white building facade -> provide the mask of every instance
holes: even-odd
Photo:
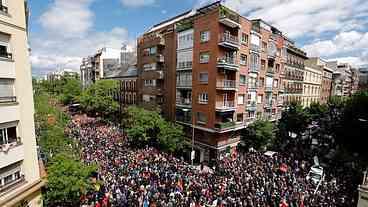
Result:
[[[24,0],[10,0],[6,1],[0,1],[0,105],[0,206],[42,206],[41,189],[43,183],[40,178],[40,173],[37,155],[34,122],[34,110],[31,71],[27,39],[27,19],[28,15],[27,2]]]

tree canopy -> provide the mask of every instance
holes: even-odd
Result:
[[[93,187],[89,181],[90,175],[97,170],[97,167],[94,165],[89,166],[84,164],[79,160],[74,158],[67,154],[61,153],[56,155],[51,164],[48,168],[47,185],[46,187],[47,189],[45,197],[45,201],[46,205],[51,206],[79,206],[80,197]]]
[[[119,105],[118,101],[114,98],[113,94],[117,91],[118,87],[118,82],[113,80],[100,80],[95,83],[81,93],[81,95],[79,99],[81,106],[85,112],[90,113],[101,113],[101,115],[107,117],[111,116],[119,111]]]
[[[132,143],[138,143],[141,145],[154,145],[171,152],[182,149],[184,141],[184,137],[183,128],[179,125],[169,122],[163,119],[157,111],[152,111],[146,110],[142,108],[131,106],[126,110],[125,114],[126,114],[123,125],[125,125],[127,134],[129,138]]]
[[[265,120],[259,119],[249,125],[243,133],[242,140],[246,146],[251,147],[252,147],[258,150],[267,147],[271,146],[275,140],[276,135],[275,134],[276,129],[275,128],[274,124],[267,120]]]

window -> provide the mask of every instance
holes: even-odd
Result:
[[[156,86],[156,80],[144,80],[144,85],[147,86]]]
[[[207,104],[208,102],[208,93],[200,93],[198,97],[198,102],[201,104]]]
[[[241,43],[244,44],[248,44],[248,38],[249,38],[247,34],[246,33],[242,33],[241,39]]]
[[[265,64],[266,64],[265,60],[262,59],[261,62],[261,69],[264,70],[265,70]]]
[[[193,29],[189,29],[191,30],[188,30],[178,33],[178,50],[181,50],[191,48],[193,47],[193,34],[194,30]]]
[[[144,64],[143,67],[144,71],[156,70],[156,63],[153,63],[149,64]]]
[[[243,65],[247,65],[247,55],[243,54],[241,54],[240,59],[240,64]]]
[[[246,76],[244,75],[240,75],[240,84],[241,84],[245,85],[246,83]]]
[[[264,85],[264,78],[261,77],[259,80],[260,87],[263,87]]]
[[[250,66],[251,70],[255,70],[258,71],[259,69],[259,55],[255,53],[251,53],[250,56]]]
[[[10,44],[9,46],[10,39],[10,35],[2,33],[0,33],[0,57],[3,58],[12,59],[12,54],[10,52]],[[1,0],[0,2],[1,4]]]
[[[278,80],[276,78],[273,83],[273,87],[276,88],[278,87]]]
[[[207,42],[210,40],[210,31],[204,31],[200,33],[200,39],[202,43]]]
[[[177,68],[179,69],[188,68],[192,68],[193,51],[191,50],[187,51],[181,51],[177,53]]]
[[[262,51],[266,51],[267,49],[267,43],[266,42],[262,42]]]
[[[199,79],[200,83],[208,83],[208,73],[206,72],[201,72],[199,75]]]
[[[145,48],[143,51],[143,55],[146,56],[151,56],[156,54],[157,52],[157,47],[151,47],[149,48]]]
[[[244,104],[245,96],[246,95],[238,95],[238,103],[239,105],[243,105]]]
[[[8,144],[13,143],[17,141],[17,137],[16,128],[15,126],[13,127],[4,128],[0,129],[0,145]]]
[[[257,103],[260,104],[263,102],[263,95],[258,95],[257,99]]]
[[[209,61],[210,56],[208,52],[202,52],[204,53],[200,53],[200,63],[208,63]]]
[[[260,37],[258,35],[252,34],[251,35],[251,44],[252,44],[259,47],[260,45]]]
[[[276,73],[279,73],[280,69],[280,64],[276,64]]]
[[[0,78],[0,103],[3,102],[10,102],[14,99],[11,98],[14,96],[14,80],[12,79],[8,79]]]
[[[237,114],[237,122],[243,122],[243,113],[239,113],[241,114]]]
[[[201,112],[197,112],[197,123],[204,124],[208,123],[207,122],[207,118],[205,114],[206,113]]]

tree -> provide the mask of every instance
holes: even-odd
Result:
[[[328,110],[328,108],[326,104],[321,104],[317,102],[318,103],[313,103],[307,108],[307,112],[308,112],[312,121],[315,121],[319,123],[322,118],[326,117]]]
[[[90,113],[101,113],[105,117],[110,117],[119,112],[119,102],[114,99],[113,94],[117,91],[118,87],[118,82],[111,80],[100,80],[95,83],[81,93],[79,100],[82,108],[85,112]]]
[[[45,202],[47,206],[79,206],[80,197],[92,188],[88,178],[89,178],[91,174],[97,170],[97,167],[93,165],[89,166],[85,165],[81,161],[74,158],[66,154],[62,153],[57,155],[56,155],[48,169],[47,183],[46,187]]]
[[[347,100],[341,113],[341,120],[337,130],[336,139],[340,146],[344,148],[349,152],[353,154],[358,153],[360,158],[368,164],[368,152],[365,144],[367,140],[365,134],[368,130],[368,91],[361,91],[352,96],[351,99]]]
[[[159,127],[162,118],[160,116],[157,111],[149,111],[142,108],[132,106],[127,108],[125,122],[124,124],[127,129],[127,133],[129,138],[131,142],[136,143],[148,144],[148,140],[149,141],[156,138],[159,131]]]
[[[183,149],[184,137],[183,127],[179,125],[175,124],[165,121],[164,121],[159,125],[160,131],[158,137],[159,142],[162,148],[163,148],[170,152],[174,152],[174,151]]]
[[[172,152],[182,149],[184,141],[184,134],[183,129],[180,125],[173,124],[163,119],[157,111],[152,111],[146,110],[142,108],[131,106],[125,111],[126,117],[124,123],[130,142],[138,146],[147,145],[147,144],[158,147],[165,150]]]
[[[303,109],[303,108],[300,104],[296,103],[291,103],[282,114],[282,118],[280,119],[278,127],[279,127],[280,133],[281,135],[288,138],[290,133],[294,133],[298,136],[301,136],[302,133],[305,132],[310,122],[310,117],[307,111]]]
[[[79,95],[80,97],[81,91],[81,85],[79,80],[74,78],[67,78],[62,86],[62,88],[60,96],[59,96],[62,103],[65,105],[72,103],[78,100]]]
[[[274,142],[276,137],[275,132],[276,130],[274,124],[267,120],[258,119],[247,127],[244,131],[242,138],[243,141],[246,146],[252,147],[258,150],[267,147],[271,146]]]

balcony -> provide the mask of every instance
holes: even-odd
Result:
[[[240,20],[240,16],[235,13],[231,11],[225,7],[221,6],[219,12],[219,22],[229,27],[234,28],[240,28],[240,23],[239,25]]]
[[[20,141],[0,146],[0,168],[2,168],[10,165],[17,162],[24,160],[25,155],[24,152],[24,146]]]
[[[191,107],[192,102],[190,98],[186,98],[180,97],[181,98],[177,98],[176,101],[176,105],[180,107],[192,108]]]
[[[157,60],[156,58],[157,62],[163,63],[164,61],[164,55],[160,54],[159,54],[156,56]]]
[[[233,129],[236,127],[236,123],[234,122],[217,122],[219,123],[215,123],[214,127],[216,131],[223,131]]]
[[[7,191],[13,188],[14,187],[26,182],[25,177],[25,175],[21,175],[20,177],[9,182],[4,184],[5,185],[0,185],[0,193],[6,192]]]
[[[264,107],[267,108],[272,108],[273,106],[273,101],[271,100],[266,100],[264,104]]]
[[[222,58],[218,58],[217,65],[218,68],[221,68],[229,70],[238,71],[239,69],[239,65],[236,61],[236,58],[234,57],[220,57]]]
[[[248,124],[250,124],[256,120],[256,117],[247,117],[246,119],[245,117],[245,122]]]
[[[252,90],[253,91],[258,89],[258,84],[256,83],[252,84],[248,84],[248,90]]]
[[[264,88],[265,92],[272,92],[273,91],[273,87],[271,86],[265,86],[265,90]]]
[[[217,89],[224,90],[237,90],[237,88],[236,81],[232,80],[218,80],[216,86]]]
[[[176,115],[176,121],[180,123],[191,124],[192,124],[192,120],[191,115]]]
[[[233,101],[220,101],[216,102],[216,110],[221,112],[232,111],[236,110],[235,102]]]
[[[227,33],[223,33],[219,38],[219,45],[230,49],[238,50],[240,48],[240,44],[239,39],[238,37]]]
[[[258,53],[260,52],[260,46],[258,45],[252,44],[251,42],[250,46],[250,50]]]
[[[0,104],[5,103],[16,103],[17,101],[17,100],[16,96],[11,96],[7,97],[0,97]]]
[[[267,72],[269,75],[273,75],[275,73],[275,69],[271,67],[269,67],[267,68]]]
[[[250,69],[249,67],[250,72],[254,72],[258,73],[260,69],[260,65],[258,64],[250,64]]]
[[[192,81],[180,81],[176,83],[176,88],[184,88],[191,89],[192,87]]]
[[[257,109],[257,105],[256,101],[249,101],[247,105],[247,110],[250,111],[256,111]]]
[[[177,71],[186,70],[192,70],[192,61],[188,61],[186,62],[179,62],[177,66]]]

